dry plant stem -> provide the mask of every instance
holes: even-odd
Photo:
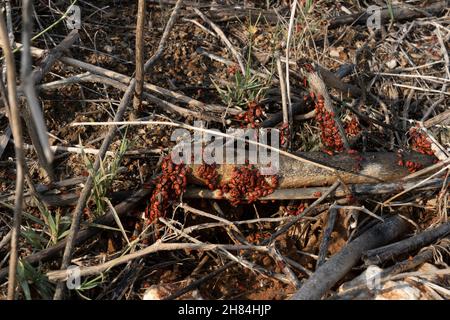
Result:
[[[211,60],[219,62],[228,66],[232,66],[236,64],[232,61],[206,51],[204,48],[200,47],[196,49],[196,52],[211,59]],[[266,73],[262,72],[249,68],[250,75],[251,74],[256,75],[266,80],[271,78],[271,76],[270,72],[266,72]],[[272,81],[276,82],[273,80],[272,80]]]
[[[285,65],[286,87],[287,100],[289,112],[289,119],[290,127],[292,127],[293,117],[292,102],[291,98],[290,81],[290,70],[289,66],[290,48],[290,44],[293,31],[294,27],[295,18],[295,14],[298,0],[294,0],[291,6],[291,11],[286,42],[285,60],[286,58]]]
[[[367,251],[364,255],[363,259],[366,265],[380,264],[388,260],[393,259],[398,255],[408,253],[430,244],[434,242],[438,239],[445,236],[450,233],[450,221],[437,227],[423,232],[419,234],[404,240],[382,247]]]
[[[437,251],[443,251],[448,253],[450,248],[450,238],[448,237],[438,242],[436,245],[432,245],[422,250],[415,256],[411,260],[409,258],[397,263],[391,267],[385,269],[381,274],[382,277],[398,274],[415,268],[427,261],[431,260]]]
[[[10,244],[11,241],[12,231],[9,231],[2,239],[0,242],[0,250],[4,247],[5,247],[9,244]]]
[[[32,265],[55,258],[65,247],[67,242],[67,238],[53,246],[30,255],[24,258],[24,261]],[[115,206],[115,210],[119,217],[124,216],[151,194],[152,189],[141,189],[137,191],[130,197],[126,200]],[[79,245],[91,238],[103,230],[94,226],[92,227],[88,227],[82,230],[77,233],[74,242],[75,245]],[[114,214],[110,209],[105,215],[100,217],[93,222],[92,224],[109,226],[114,224]],[[6,276],[8,272],[7,268],[5,268],[0,270],[0,279],[2,279]]]
[[[15,63],[13,54],[10,45],[5,21],[3,11],[0,9],[0,42],[5,58],[7,69],[8,98],[9,110],[9,120],[15,144],[16,166],[16,179],[14,217],[11,238],[11,244],[9,265],[8,290],[7,298],[12,301],[15,297],[16,279],[16,274],[18,258],[18,242],[20,231],[22,207],[24,183],[24,176],[25,160],[22,146],[23,142],[22,131],[19,108],[17,96],[16,80]]]
[[[145,256],[152,253],[163,251],[186,250],[215,251],[219,249],[228,250],[255,250],[265,252],[267,252],[267,248],[258,246],[248,245],[209,244],[199,243],[163,243],[159,240],[148,247],[130,254],[125,255],[102,264],[94,266],[80,268],[80,276],[82,277],[99,274],[111,268],[128,262],[129,261]],[[63,281],[67,279],[68,275],[67,270],[59,270],[46,273],[50,281]]]
[[[376,195],[394,193],[399,191],[397,190],[408,189],[417,183],[417,181],[410,181],[408,182],[398,182],[371,184],[352,184],[348,185],[352,194],[357,195]],[[329,187],[310,187],[306,188],[277,189],[271,194],[261,198],[259,200],[299,200],[316,199],[322,194],[328,191]],[[218,200],[223,199],[227,199],[227,194],[223,195],[216,190],[213,191],[208,189],[194,187],[189,189],[184,193],[183,198],[187,199],[191,198],[204,199],[213,199]],[[445,180],[440,178],[434,178],[416,190],[418,191],[436,189],[441,188]],[[338,198],[347,196],[349,192],[344,188],[340,187],[335,190],[334,196]],[[449,184],[450,181],[446,181],[445,186]]]
[[[222,121],[216,117],[209,116],[208,114],[196,111],[181,107],[159,98],[146,92],[142,92],[142,97],[148,101],[153,103],[167,111],[176,113],[186,117],[192,117],[203,120],[208,121],[213,121],[222,123]],[[78,82],[86,82],[103,83],[114,87],[122,91],[126,91],[128,86],[121,82],[105,77],[93,74],[87,74],[87,75],[76,77]]]
[[[242,58],[240,54],[236,50],[232,44],[220,28],[213,22],[208,18],[198,9],[194,7],[193,9],[204,21],[208,23],[211,27],[217,34],[227,47],[230,51],[236,60],[237,61],[243,75],[247,74],[246,73],[246,69],[242,60]]]
[[[439,1],[435,2],[428,6],[424,8],[420,8],[408,7],[404,5],[394,6],[392,8],[393,17],[395,21],[411,20],[428,15],[437,15],[445,11],[448,7],[448,0],[444,1]],[[370,17],[370,15],[367,11],[363,11],[353,14],[349,15],[339,16],[331,20],[329,25],[329,29],[334,29],[344,25],[365,25],[367,21]],[[391,15],[388,8],[383,8],[380,13],[381,22],[382,24],[389,23],[391,19]]]
[[[287,103],[286,90],[286,85],[282,67],[281,62],[282,61],[278,58],[276,59],[277,65],[278,76],[280,84],[280,89],[282,100],[282,108],[283,122],[284,124],[289,123],[289,112]]]
[[[327,219],[327,223],[323,233],[322,241],[320,245],[319,250],[318,258],[316,262],[316,269],[322,265],[325,261],[326,256],[328,252],[329,243],[331,239],[331,235],[334,228],[338,210],[335,206],[331,206],[329,210],[328,218]]]
[[[250,270],[255,271],[265,276],[274,278],[284,283],[288,284],[292,284],[290,279],[284,275],[269,271],[261,267],[256,264],[245,259],[245,258],[233,255],[227,248],[221,247],[217,249],[218,253],[225,257],[230,259],[240,264],[244,267]],[[174,227],[172,223],[163,218],[159,218],[160,221],[176,233],[194,243],[199,244],[206,245],[206,244],[186,234],[185,232]],[[265,246],[259,246],[247,245],[249,250],[253,250],[267,253],[269,249]]]
[[[357,97],[361,96],[361,91],[359,87],[349,84],[343,82],[337,75],[316,63],[315,62],[314,67],[320,74],[323,80],[327,86],[338,90],[346,95],[353,97]]]
[[[150,59],[148,59],[144,65],[144,73],[146,73],[149,69],[162,55],[164,51],[168,38],[178,16],[183,3],[183,0],[177,0],[177,1],[164,30],[163,35],[162,35],[156,51],[152,56]]]
[[[52,168],[53,156],[53,152],[51,151],[47,135],[47,129],[41,107],[36,93],[35,84],[32,68],[32,62],[30,45],[32,29],[32,0],[24,0],[22,3],[22,44],[23,44],[21,56],[21,75],[22,89],[27,100],[27,104],[25,108],[24,117],[40,163],[53,181],[54,177]]]
[[[12,133],[11,131],[11,127],[8,125],[4,131],[4,134],[0,136],[0,160],[9,142]],[[6,109],[6,113],[7,113],[9,109],[8,96],[6,88],[3,82],[2,76],[0,74],[0,92],[1,100]]]
[[[315,271],[315,272],[290,299],[293,300],[315,300],[320,299],[344,276],[348,273],[351,269],[360,259],[363,252],[391,242],[408,230],[408,224],[405,220],[398,216],[394,216],[375,226],[351,242],[338,253],[333,256],[324,264]]]
[[[67,237],[67,241],[61,265],[61,269],[66,269],[69,265],[72,256],[76,235],[78,232],[82,214],[93,187],[93,178],[90,174],[80,195],[78,203],[73,212],[71,228]],[[176,5],[166,26],[157,51],[144,65],[144,72],[146,72],[150,66],[152,66],[161,55],[170,32],[174,24],[182,2],[182,0],[179,0]],[[114,122],[117,122],[121,120],[132,98],[136,84],[136,80],[132,79],[120,102],[117,112],[114,118]],[[104,140],[96,157],[93,167],[93,171],[95,172],[99,170],[101,162],[107,151],[117,130],[117,126],[111,126],[108,131],[108,133]],[[64,283],[59,283],[55,291],[54,299],[57,300],[62,299],[64,291]]]
[[[281,226],[279,230],[272,234],[270,238],[266,241],[264,241],[264,244],[269,244],[276,240],[278,237],[286,232],[301,219],[306,216],[318,205],[323,201],[337,189],[341,183],[337,180],[320,198],[315,201],[299,215],[293,218],[292,220],[285,224]]]
[[[383,205],[386,205],[404,194],[415,189],[429,181],[435,177],[438,176],[450,168],[450,165],[448,165],[443,168],[424,179],[419,182],[411,187],[404,190],[391,197],[385,201],[384,200]]]
[[[133,105],[134,109],[139,109],[141,105],[142,101],[142,97],[144,77],[144,68],[143,70],[144,62],[144,34],[145,12],[145,0],[138,0],[138,7],[136,28],[135,55],[136,71],[135,76],[136,82],[135,93],[133,101]]]
[[[79,39],[79,35],[78,30],[74,29],[54,48],[49,52],[47,56],[43,59],[41,63],[33,72],[32,76],[35,84],[40,83],[45,75],[49,72],[51,68],[58,59],[62,56],[64,52],[68,51],[71,46]],[[32,50],[30,46],[30,52]]]
[[[286,260],[275,246],[275,243],[272,243],[272,244],[268,246],[268,253],[276,263],[276,265],[280,266],[283,272],[286,276],[297,289],[300,288],[300,282],[294,272],[290,269],[288,264]]]

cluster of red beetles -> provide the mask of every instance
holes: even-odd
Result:
[[[261,175],[258,169],[249,164],[244,166],[234,168],[232,174],[230,181],[222,184],[220,194],[226,193],[231,204],[235,206],[246,201],[249,203],[255,202],[261,197],[267,196],[269,194],[273,193],[274,189],[278,186],[278,178],[276,175],[270,176],[270,185],[266,179],[267,176]]]
[[[352,137],[356,136],[360,133],[361,129],[357,119],[355,118],[357,117],[352,117],[350,121],[346,123],[345,127],[345,131],[347,135]]]
[[[401,152],[402,151],[398,151],[397,154],[398,159],[399,159],[397,163],[399,166],[406,167],[410,173],[413,173],[423,168],[423,165],[419,163],[412,161],[409,160],[405,161]]]
[[[260,120],[263,115],[263,107],[254,101],[247,103],[247,111],[241,113],[237,115],[236,116],[237,120],[243,121],[242,122],[247,125],[250,124],[251,127],[254,128],[258,127],[259,123],[256,121]]]
[[[323,143],[326,148],[332,151],[339,152],[343,150],[343,142],[339,134],[337,126],[333,116],[335,116],[333,112],[328,112],[325,108],[323,96],[319,95],[316,98],[315,110],[316,112],[316,121],[318,122],[321,133],[321,139]],[[310,94],[313,95],[313,93]]]
[[[281,146],[283,146],[287,145],[288,142],[290,137],[289,123],[286,122],[281,125],[279,130],[280,138],[280,142]]]
[[[170,156],[167,156],[163,161],[161,166],[162,172],[154,181],[155,187],[150,201],[150,205],[146,208],[145,213],[146,217],[150,223],[155,221],[159,217],[164,217],[169,207],[173,201],[180,197],[182,193],[186,190],[187,180],[187,175],[191,169],[183,164],[174,164]]]
[[[304,203],[301,203],[297,206],[287,206],[285,210],[286,214],[294,216],[297,216],[301,214],[305,209],[306,208]]]
[[[212,190],[216,189],[218,174],[216,168],[216,164],[211,164],[211,165],[204,163],[198,168],[197,172],[199,177],[204,180],[205,183],[210,190]]]
[[[428,155],[434,155],[434,154],[431,148],[431,143],[423,133],[418,131],[416,128],[411,128],[409,132],[409,134],[411,138],[411,145],[412,149],[420,153]]]

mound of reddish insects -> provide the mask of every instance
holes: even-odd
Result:
[[[401,152],[397,152],[397,156],[398,160],[397,163],[399,166],[406,167],[410,173],[413,173],[423,168],[423,165],[420,163],[408,160],[406,162],[403,158],[403,156]]]
[[[287,215],[297,216],[301,214],[305,209],[305,204],[303,203],[301,203],[297,206],[290,206],[286,207],[285,211]]]
[[[259,124],[258,120],[260,120],[263,115],[263,110],[262,106],[257,103],[253,101],[247,104],[247,111],[241,113],[236,116],[237,119],[243,121],[244,124],[249,125],[253,128],[255,128],[259,126]]]
[[[434,155],[434,154],[431,148],[431,144],[429,140],[427,138],[424,133],[420,132],[416,128],[412,128],[409,130],[409,134],[411,138],[411,148],[416,151],[423,154],[430,155]]]
[[[174,164],[170,156],[167,156],[163,161],[161,166],[162,172],[154,181],[155,188],[152,194],[149,205],[145,211],[145,215],[150,224],[160,217],[164,217],[172,202],[179,198],[186,189],[187,181],[187,174],[191,169],[183,164]]]
[[[317,96],[315,108],[316,114],[316,120],[319,125],[321,141],[328,150],[336,152],[339,152],[343,150],[343,142],[341,137],[340,137],[336,123],[334,119],[334,113],[326,110],[323,97],[319,95]]]
[[[234,169],[230,181],[222,184],[221,189],[222,194],[226,193],[228,195],[228,199],[232,205],[236,206],[241,203],[251,203],[256,201],[260,198],[272,193],[278,185],[278,178],[276,175],[268,176],[261,175],[258,169],[251,165],[245,165],[247,166],[235,167]],[[270,178],[270,183],[266,180]]]
[[[357,120],[356,117],[352,117],[350,121],[346,123],[345,127],[345,131],[348,136],[352,137],[356,136],[360,133],[361,129]]]
[[[218,174],[216,168],[216,164],[211,164],[211,165],[204,163],[197,169],[197,171],[198,177],[204,180],[207,187],[211,190],[217,189],[216,188],[217,184]]]

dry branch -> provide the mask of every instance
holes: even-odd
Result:
[[[438,239],[447,235],[450,231],[450,221],[437,227],[423,232],[419,234],[399,242],[393,243],[386,246],[367,251],[364,255],[363,259],[366,265],[380,264],[388,260],[392,259],[401,254],[408,253],[428,245],[434,242]]]
[[[279,180],[278,188],[282,189],[332,185],[338,179],[334,172],[317,166],[313,163],[325,164],[330,168],[335,169],[344,183],[349,184],[363,184],[395,181],[408,175],[409,171],[404,167],[397,165],[398,159],[396,153],[363,153],[356,156],[343,153],[331,156],[325,153],[317,152],[311,152],[307,153],[295,153],[302,158],[311,160],[310,163],[297,161],[280,154],[280,163],[278,172]],[[217,165],[220,182],[226,182],[231,179],[233,170],[236,166],[229,164]],[[422,155],[418,153],[411,153],[406,155],[404,160],[409,160],[420,163],[424,166],[432,165],[433,157]],[[204,180],[198,176],[198,165],[191,165],[193,169],[191,177],[193,183],[204,184]],[[254,167],[260,167],[257,163]]]
[[[17,96],[15,63],[14,58],[9,42],[8,34],[3,12],[4,11],[0,10],[0,42],[5,58],[7,68],[7,72],[9,119],[10,125],[15,142],[16,168],[16,180],[15,197],[14,217],[11,238],[11,244],[9,266],[8,299],[11,300],[15,298],[16,278],[16,273],[18,257],[18,241],[20,232],[23,194],[25,170],[25,160],[22,147],[23,143],[22,130],[19,107]]]
[[[246,69],[242,60],[242,58],[240,54],[234,47],[228,39],[220,28],[213,22],[204,15],[199,9],[195,8],[192,9],[204,20],[204,21],[208,23],[211,27],[217,34],[227,47],[237,61],[243,75],[247,74],[246,73]]]
[[[375,196],[375,195],[395,193],[400,190],[407,189],[417,184],[417,180],[405,182],[402,181],[388,183],[366,184],[349,184],[347,185],[351,193],[356,196],[367,195]],[[300,200],[317,199],[321,195],[327,192],[328,187],[308,187],[306,188],[276,189],[273,193],[264,197],[260,198],[260,200]],[[222,194],[216,190],[212,190],[196,187],[190,187],[183,195],[184,198],[214,199],[218,200],[223,199],[227,199],[227,194]],[[418,191],[436,189],[441,189],[444,183],[444,187],[450,183],[450,181],[445,182],[445,180],[441,178],[437,178],[429,181],[416,190]],[[348,189],[339,186],[334,193],[334,197],[339,198],[344,197],[348,195]]]
[[[334,228],[335,223],[338,211],[337,207],[331,206],[328,212],[328,216],[326,226],[323,232],[322,241],[320,245],[319,250],[318,258],[316,262],[316,269],[322,265],[325,262],[326,256],[328,252],[329,243],[331,239],[331,235]]]
[[[98,274],[118,265],[120,265],[132,260],[145,256],[149,254],[161,251],[186,250],[215,251],[219,249],[240,251],[241,250],[256,250],[264,252],[267,252],[267,248],[262,246],[246,245],[211,244],[195,243],[162,243],[160,239],[153,244],[145,248],[109,261],[99,265],[80,268],[80,276],[83,277]],[[59,270],[46,273],[50,281],[62,281],[66,280],[69,274],[66,270]]]
[[[449,8],[449,0],[437,1],[425,7],[418,7],[401,5],[392,7],[392,10],[394,21],[414,20],[414,19],[427,16],[437,16]],[[329,29],[333,29],[345,25],[365,25],[370,16],[370,15],[366,10],[358,13],[349,15],[341,16],[332,19],[329,24]],[[391,16],[388,8],[383,8],[380,13],[380,19],[382,25],[390,22]]]
[[[141,105],[142,99],[142,95],[144,79],[144,67],[144,34],[145,12],[145,0],[138,0],[138,7],[136,29],[136,39],[135,50],[136,72],[135,76],[136,80],[135,97],[134,95],[133,105],[134,109],[139,109]]]
[[[34,75],[32,71],[32,59],[30,47],[31,37],[33,25],[32,10],[32,0],[24,0],[22,4],[22,41],[23,45],[21,57],[21,75],[22,89],[27,102],[23,111],[23,116],[25,120],[28,131],[39,160],[39,162],[46,171],[50,178],[54,181],[54,175],[52,167],[53,157],[53,153],[50,148],[47,132],[48,132],[40,104],[35,87]],[[39,77],[40,75],[35,74]]]
[[[408,230],[408,222],[398,216],[394,216],[375,226],[351,242],[338,253],[333,256],[324,264],[315,271],[315,272],[290,299],[293,300],[313,300],[320,299],[344,276],[351,270],[351,268],[360,260],[362,253],[370,249],[375,248],[390,242],[396,239]]]

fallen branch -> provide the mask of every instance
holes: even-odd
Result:
[[[403,189],[407,189],[415,185],[417,181],[401,182],[398,182],[371,184],[349,184],[347,185],[351,193],[355,196],[388,194],[397,192]],[[260,198],[260,200],[307,200],[319,198],[322,194],[326,193],[329,187],[309,187],[305,188],[277,189],[271,194]],[[229,195],[220,193],[218,190],[212,190],[196,187],[189,187],[183,195],[183,198],[212,199],[218,200],[223,199],[228,199]],[[444,181],[442,178],[437,178],[429,181],[424,185],[417,189],[417,191],[429,190],[442,188]],[[335,198],[339,198],[347,196],[348,192],[346,188],[340,187],[335,190],[334,195]],[[450,183],[447,179],[446,186]]]
[[[144,82],[144,89],[173,99],[179,102],[185,103],[189,106],[208,112],[225,112],[226,108],[216,105],[207,104],[177,92],[151,84],[152,83]],[[97,75],[112,79],[128,86],[132,78],[114,71],[110,70],[72,58],[63,56],[58,60],[67,65],[85,70]],[[31,48],[34,57],[41,57],[45,54],[45,50],[33,47]],[[227,112],[234,115],[239,113],[241,111],[230,108]]]
[[[303,285],[298,291],[291,296],[290,300],[312,300],[321,299],[342,277],[346,275],[359,260],[364,252],[370,249],[375,248],[390,242],[396,239],[408,230],[408,222],[398,216],[394,216],[375,226],[351,242],[338,253],[331,257],[327,262],[317,269],[314,273]]]
[[[409,171],[404,167],[397,165],[398,159],[396,153],[363,153],[356,156],[345,153],[329,156],[328,154],[319,152],[294,153],[304,159],[311,160],[308,162],[302,162],[280,154],[279,162],[279,166],[277,174],[279,178],[278,189],[284,189],[332,185],[337,179],[336,174],[330,169],[319,167],[315,164],[325,164],[329,168],[336,170],[344,183],[349,184],[363,184],[396,181],[408,175]],[[227,182],[232,179],[233,171],[236,165],[228,164],[217,164],[216,170],[219,176],[218,184]],[[430,165],[434,161],[432,157],[426,156],[416,153],[412,153],[404,156],[409,160],[420,163],[424,166]],[[193,170],[190,176],[192,182],[197,184],[204,185],[206,181],[199,176],[197,169],[200,165],[191,165]],[[295,196],[295,192],[285,191],[285,195],[289,194],[290,197]],[[264,167],[260,165],[255,164],[255,168]],[[189,195],[194,195],[194,192],[188,192]],[[300,191],[299,196],[305,194]],[[270,183],[270,177],[266,180]],[[277,194],[281,197],[281,192]]]
[[[162,243],[160,239],[153,244],[143,249],[130,254],[125,255],[102,264],[94,266],[80,268],[79,276],[82,277],[98,274],[116,266],[126,263],[129,261],[157,252],[163,251],[184,250],[188,250],[211,251],[220,249],[240,251],[241,250],[255,250],[265,252],[267,252],[267,248],[262,246],[246,245],[213,244],[193,243]],[[70,273],[66,270],[59,270],[46,273],[50,281],[65,281]]]
[[[437,16],[449,7],[449,1],[438,1],[424,8],[401,5],[392,7],[392,13],[394,21],[414,20],[414,19],[427,16]],[[332,19],[329,24],[328,28],[333,29],[345,25],[365,25],[371,16],[366,10],[358,13],[349,15],[340,16]],[[389,8],[385,8],[380,10],[380,20],[381,24],[385,24],[391,22],[391,14]]]
[[[363,259],[366,265],[380,264],[386,261],[394,258],[399,255],[408,253],[428,245],[434,242],[438,239],[447,235],[450,231],[450,221],[435,228],[427,230],[419,234],[399,242],[393,243],[386,246],[367,251],[364,255]]]

